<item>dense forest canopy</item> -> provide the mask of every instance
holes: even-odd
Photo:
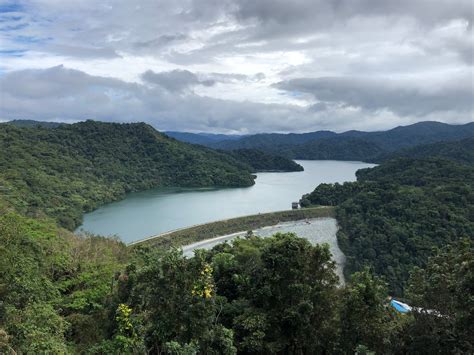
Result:
[[[9,124],[0,124],[0,187],[3,192],[0,196],[0,203],[10,206],[21,213],[33,216],[47,215],[57,220],[63,226],[72,229],[80,223],[83,212],[92,210],[102,204],[122,197],[125,193],[160,186],[250,186],[255,182],[250,172],[251,168],[228,155],[198,146],[192,146],[175,140],[159,133],[146,124],[116,124],[87,121],[71,125],[62,125],[51,129],[39,126],[32,128],[19,128]]]
[[[34,354],[53,354],[79,352],[71,344],[72,338],[80,337],[83,343],[106,337],[108,316],[106,307],[111,291],[111,282],[114,278],[115,273],[125,267],[129,253],[124,244],[116,240],[97,237],[78,237],[48,221],[27,218],[14,213],[0,215],[0,353],[7,354]]]
[[[311,141],[303,144],[286,146],[282,146],[274,148],[276,152],[287,157],[293,157],[297,159],[334,160],[365,161],[372,161],[385,151],[374,143],[356,138],[337,138],[329,138]]]
[[[305,169],[299,164],[290,159],[277,155],[266,153],[262,151],[254,149],[239,149],[226,152],[237,160],[250,166],[254,172],[269,171],[278,171],[283,172],[302,171]]]
[[[375,168],[358,170],[357,181],[341,184],[321,184],[311,193],[304,196],[301,201],[302,206],[317,205],[330,205],[337,206],[336,213],[340,229],[338,236],[339,245],[347,257],[346,275],[361,269],[366,265],[370,265],[377,274],[384,276],[389,283],[391,292],[401,296],[410,270],[415,266],[424,266],[433,247],[439,247],[466,237],[474,236],[474,165],[467,165],[440,158],[427,158],[423,159],[401,158],[386,162]]]
[[[35,128],[39,127],[46,128],[56,128],[62,125],[64,125],[67,123],[55,122],[42,121],[32,120],[14,120],[6,122],[6,124],[12,125],[16,127],[24,127]]]
[[[395,152],[383,154],[376,158],[377,163],[400,157],[422,158],[431,157],[439,157],[469,164],[474,164],[474,137],[467,138],[457,141],[441,142],[423,145],[419,145],[414,147],[402,149]]]
[[[385,283],[366,269],[352,275],[350,283],[343,287],[339,287],[328,245],[314,245],[289,233],[262,239],[251,234],[231,244],[222,244],[209,251],[202,251],[192,258],[185,258],[179,250],[128,248],[118,241],[92,236],[78,237],[48,222],[30,219],[10,212],[0,218],[0,353],[12,354],[49,353],[118,354],[239,354],[264,353],[317,354],[379,353],[384,354],[420,354],[429,349],[435,353],[468,353],[472,351],[473,301],[463,295],[472,294],[472,280],[474,276],[473,246],[467,239],[439,251],[428,261],[426,269],[415,269],[409,281],[410,303],[422,310],[401,316],[388,306],[388,295]],[[424,311],[433,309],[441,311],[444,317]]]

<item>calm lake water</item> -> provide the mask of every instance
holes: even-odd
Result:
[[[291,209],[291,202],[299,200],[303,194],[310,192],[320,183],[329,183],[351,181],[355,181],[355,172],[359,169],[375,165],[361,162],[333,161],[296,161],[304,167],[305,171],[301,172],[281,173],[258,173],[255,186],[245,188],[203,189],[159,188],[130,194],[123,200],[108,204],[84,216],[84,223],[77,231],[82,230],[102,235],[117,235],[126,243],[175,229],[222,219],[267,212]]]

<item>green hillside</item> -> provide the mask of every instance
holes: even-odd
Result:
[[[241,137],[240,139],[224,140],[213,143],[207,143],[211,147],[229,150],[238,149],[261,149],[267,151],[271,151],[275,146],[297,145],[320,139],[329,138],[337,136],[336,132],[328,131],[315,131],[317,132],[299,133],[290,133],[286,134],[272,133],[263,133]]]
[[[40,127],[45,128],[56,128],[61,126],[66,125],[66,123],[58,122],[38,121],[36,120],[11,120],[4,123],[17,127],[22,128],[36,128]]]
[[[329,131],[321,131],[298,134],[258,134],[231,141],[224,141],[208,144],[212,147],[227,150],[244,149],[258,149],[273,154],[278,154],[293,159],[326,159],[371,161],[398,150],[424,144],[429,144],[444,141],[454,141],[474,137],[474,122],[462,125],[453,125],[437,122],[421,122],[412,125],[396,127],[390,130],[373,132],[355,131],[349,131],[337,134]]]
[[[474,164],[474,137],[472,137],[456,141],[442,142],[416,146],[399,150],[392,153],[383,154],[375,159],[378,162],[386,161],[392,159],[402,157],[420,158],[431,157],[439,157],[457,161],[463,163]]]
[[[296,171],[304,171],[303,167],[292,160],[278,155],[271,154],[255,149],[239,149],[226,152],[227,153],[234,158],[239,161],[250,166],[254,172],[269,171],[289,172]]]
[[[378,145],[361,139],[353,138],[328,138],[326,139],[321,139],[294,146],[285,146],[277,148],[277,151],[281,154],[287,157],[293,157],[296,159],[334,160],[368,161],[379,156],[383,151]]]
[[[189,145],[170,138],[158,132],[148,125],[142,123],[134,124],[118,124],[87,121],[80,123],[50,128],[20,128],[7,124],[0,125],[0,164],[3,168],[0,172],[0,203],[3,208],[11,207],[23,214],[31,216],[50,216],[67,228],[72,229],[80,223],[83,212],[92,210],[102,204],[121,198],[125,193],[160,186],[249,186],[255,183],[247,165],[242,164],[226,154],[219,153],[203,147]]]
[[[181,141],[193,144],[209,145],[218,142],[230,140],[236,140],[241,138],[245,136],[237,135],[216,134],[208,133],[193,133],[185,132],[169,131],[165,131],[164,134],[171,137]]]
[[[464,165],[453,161],[436,158],[415,159],[403,158],[383,163],[379,166],[371,169],[362,169],[357,172],[357,181],[341,184],[321,184],[311,193],[304,196],[301,201],[303,206],[318,205],[328,205],[337,206],[336,214],[340,228],[338,235],[339,245],[348,258],[345,270],[347,275],[362,269],[367,265],[371,266],[377,274],[384,276],[389,283],[391,292],[397,295],[402,295],[409,272],[415,266],[423,267],[434,247],[440,247],[463,238],[474,236],[474,165]]]

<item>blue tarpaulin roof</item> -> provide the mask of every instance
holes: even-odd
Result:
[[[408,305],[404,303],[392,299],[390,302],[391,306],[401,313],[407,313],[411,311],[411,307]]]

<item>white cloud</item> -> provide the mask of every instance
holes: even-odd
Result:
[[[107,0],[99,2],[88,0],[24,0],[7,3],[0,14],[1,74],[0,119],[17,118],[74,120],[86,118],[121,121],[144,120],[159,128],[189,130],[246,132],[265,131],[299,131],[321,129],[379,129],[422,120],[441,120],[447,122],[473,121],[473,36],[471,0],[340,0],[336,1],[316,0],[161,0]]]

